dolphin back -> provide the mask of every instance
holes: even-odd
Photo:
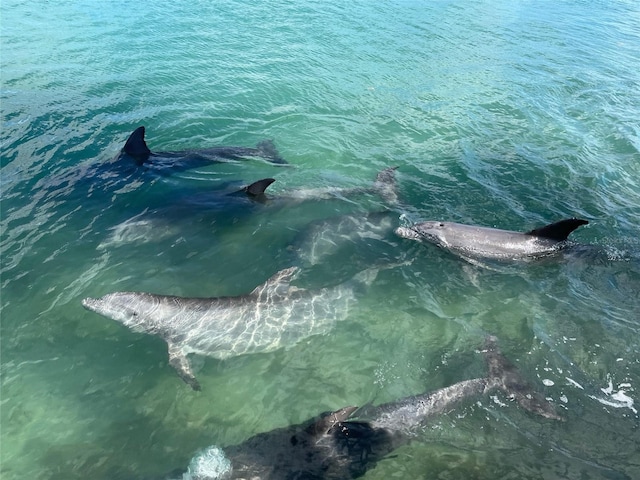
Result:
[[[572,218],[570,219],[566,219],[529,231],[524,234],[528,235],[545,238],[558,241],[565,241],[573,231],[582,225],[585,225],[589,223],[588,221],[583,219]]]

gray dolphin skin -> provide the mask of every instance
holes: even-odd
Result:
[[[218,163],[227,161],[244,160],[250,158],[261,158],[271,163],[278,164],[288,164],[277,151],[275,146],[271,140],[266,140],[259,143],[255,148],[222,146],[204,149],[167,152],[152,152],[148,147],[145,141],[145,126],[140,126],[130,135],[120,153],[120,157],[129,157],[139,166],[150,164],[159,167],[165,166],[162,161],[169,159],[170,163],[166,166],[172,167],[193,168],[213,163]]]
[[[552,405],[524,379],[509,360],[503,356],[497,346],[495,337],[491,336],[486,339],[483,351],[488,368],[488,377],[464,380],[444,388],[373,407],[360,408],[349,406],[332,412],[324,413],[301,424],[289,426],[258,434],[237,445],[221,448],[214,446],[208,447],[194,457],[182,480],[230,480],[234,479],[271,480],[302,479],[309,480],[333,479],[344,480],[361,477],[379,461],[399,447],[416,439],[420,429],[432,418],[450,411],[462,402],[497,390],[516,401],[525,410],[548,419],[562,420]]]
[[[303,338],[328,332],[336,322],[346,318],[350,307],[355,301],[355,291],[363,286],[371,285],[379,270],[371,269],[361,272],[350,280],[339,285],[315,290],[309,290],[292,286],[290,282],[298,272],[297,266],[279,271],[247,295],[206,298],[191,298],[136,292],[119,292],[108,294],[98,299],[87,298],[82,301],[82,305],[89,310],[119,322],[135,331],[159,336],[167,342],[170,362],[183,380],[195,390],[201,389],[192,371],[187,355],[192,353],[222,359],[244,354],[270,351],[292,345]]]
[[[512,260],[533,258],[551,254],[563,246],[570,233],[580,226],[588,224],[587,220],[572,218],[567,219],[535,229],[525,233],[448,222],[430,221],[420,223],[407,227],[400,227],[395,230],[396,234],[403,238],[432,243],[465,257],[494,259],[499,260]]]

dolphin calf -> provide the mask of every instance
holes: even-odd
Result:
[[[433,243],[465,258],[483,258],[499,260],[512,260],[532,258],[548,255],[555,252],[564,245],[570,233],[580,226],[589,223],[586,219],[569,218],[524,233],[448,222],[429,221],[406,227],[400,227],[395,230],[396,234],[403,238]]]
[[[176,370],[181,378],[195,390],[199,390],[200,386],[193,373],[187,355],[192,353],[223,359],[243,354],[272,351],[281,347],[290,346],[303,338],[328,332],[336,322],[346,318],[350,307],[355,301],[355,292],[359,287],[371,285],[379,270],[373,268],[359,273],[350,280],[339,285],[315,290],[309,290],[292,286],[290,282],[298,272],[297,266],[279,271],[247,295],[206,298],[191,298],[136,292],[119,292],[108,294],[98,299],[86,298],[81,302],[85,308],[122,323],[134,331],[156,335],[168,342],[169,362]]]
[[[465,400],[498,390],[514,400],[527,411],[548,419],[562,420],[552,405],[525,380],[509,360],[502,355],[496,344],[496,337],[487,337],[483,350],[488,369],[488,377],[464,380],[447,387],[380,405],[361,408],[350,406],[331,412],[324,413],[301,424],[289,426],[258,434],[239,444],[222,448],[212,445],[194,456],[182,480],[227,480],[238,479],[277,480],[294,479],[317,480],[325,479],[344,480],[360,477],[395,449],[416,439],[417,432],[429,419],[449,411]]]
[[[126,157],[132,159],[135,164],[139,166],[150,164],[161,168],[165,166],[174,169],[178,167],[185,169],[194,168],[214,163],[218,163],[227,161],[242,160],[249,158],[261,158],[271,163],[278,164],[288,164],[285,160],[280,156],[272,140],[261,141],[255,148],[245,147],[235,147],[223,146],[204,149],[166,152],[151,152],[145,141],[145,126],[140,126],[130,135],[119,155],[120,158]]]

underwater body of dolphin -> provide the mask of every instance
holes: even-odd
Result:
[[[363,271],[352,279],[339,285],[315,290],[308,290],[289,285],[298,270],[297,266],[280,271],[246,295],[208,298],[192,298],[160,295],[138,292],[119,292],[108,294],[98,299],[86,298],[81,302],[85,308],[122,323],[134,331],[157,335],[167,342],[170,362],[184,381],[197,391],[200,387],[192,371],[187,355],[193,353],[222,359],[249,353],[266,352],[292,345],[303,338],[328,332],[336,322],[345,319],[351,306],[355,300],[355,291],[359,286],[371,284],[377,275],[377,268]]]
[[[139,166],[150,164],[156,167],[168,166],[173,169],[180,167],[186,169],[216,163],[253,158],[261,158],[271,163],[280,164],[288,164],[277,151],[275,146],[271,140],[259,142],[255,148],[222,146],[203,149],[167,152],[151,152],[145,141],[145,126],[140,126],[130,135],[119,155],[121,157],[129,157]],[[163,160],[170,160],[165,166]]]
[[[196,194],[190,194],[183,198],[171,197],[171,202],[168,206],[146,210],[110,228],[111,233],[99,244],[98,249],[117,247],[133,242],[138,243],[156,242],[178,234],[186,228],[180,224],[187,218],[191,218],[195,215],[220,219],[233,218],[261,204],[265,205],[269,208],[284,208],[308,202],[350,199],[359,195],[377,195],[388,204],[394,204],[397,200],[395,172],[398,167],[389,167],[379,172],[373,183],[365,187],[334,187],[286,190],[272,195],[265,190],[276,180],[269,178],[262,179],[240,189],[235,188],[229,191],[200,192]]]
[[[588,224],[587,220],[573,218],[567,219],[535,229],[525,233],[447,222],[431,221],[420,223],[407,227],[400,227],[396,229],[396,234],[404,238],[433,243],[464,257],[493,259],[498,260],[512,260],[532,258],[548,255],[553,253],[563,246],[570,233],[580,226]]]
[[[465,380],[438,390],[404,398],[390,403],[362,408],[346,407],[336,411],[322,414],[299,425],[293,425],[258,434],[237,445],[221,448],[214,446],[208,447],[193,458],[182,480],[230,480],[234,479],[275,480],[299,479],[312,480],[330,479],[345,480],[360,477],[395,449],[414,440],[418,431],[430,418],[446,413],[465,400],[500,390],[528,411],[549,419],[562,420],[551,404],[524,379],[509,360],[502,355],[497,346],[495,337],[488,337],[485,343],[484,353],[489,372],[487,377]]]

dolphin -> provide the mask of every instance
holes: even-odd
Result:
[[[216,228],[224,224],[225,219],[233,219],[258,205],[263,205],[271,210],[290,207],[316,201],[344,200],[360,195],[378,195],[387,203],[393,203],[397,198],[395,174],[397,167],[389,167],[379,172],[373,182],[367,186],[359,187],[341,187],[331,186],[324,188],[294,189],[271,193],[265,190],[276,180],[272,178],[261,179],[245,187],[229,189],[218,186],[215,191],[191,192],[180,197],[172,196],[169,204],[148,209],[133,216],[110,228],[110,234],[98,245],[98,249],[117,247],[131,243],[156,242],[177,234],[190,226],[180,225],[186,218],[191,219],[197,215],[218,220]],[[313,210],[317,215],[318,209]]]
[[[547,419],[562,420],[551,403],[532,387],[500,351],[495,337],[491,336],[486,339],[483,351],[488,368],[488,377],[465,380],[437,390],[403,398],[389,403],[361,408],[349,406],[330,412],[323,413],[301,424],[289,426],[258,434],[238,444],[222,448],[212,445],[195,455],[182,479],[187,480],[229,480],[236,479],[277,480],[294,479],[317,480],[325,479],[344,480],[361,477],[379,461],[399,447],[416,439],[420,429],[432,418],[450,411],[463,401],[499,390],[526,410]]]
[[[152,165],[156,168],[168,167],[172,169],[179,168],[185,169],[194,168],[214,163],[242,160],[249,158],[261,158],[271,163],[278,164],[288,164],[285,160],[280,156],[272,140],[265,140],[257,144],[255,148],[245,147],[236,147],[224,146],[195,150],[163,152],[151,152],[145,141],[145,126],[140,126],[131,133],[120,153],[118,158],[130,158],[137,166]]]
[[[513,260],[535,258],[554,253],[564,246],[570,233],[580,226],[590,223],[586,220],[575,218],[566,219],[523,233],[505,230],[447,222],[431,221],[424,222],[405,227],[399,227],[394,231],[399,237],[433,243],[465,258],[479,258],[499,260]]]
[[[184,231],[176,221],[159,221],[158,217],[170,216],[166,208],[159,209],[147,209],[108,229],[110,233],[95,249],[100,250],[110,249],[124,245],[149,243],[162,241],[169,237],[175,237]],[[238,210],[246,210],[248,205],[264,202],[266,188],[274,182],[274,178],[264,178],[248,185],[223,191],[213,198],[210,192],[203,198],[195,194],[189,194],[188,216],[184,209],[177,208],[174,216],[180,218],[185,216],[194,217],[194,211],[217,209],[216,211],[232,212],[236,215]]]
[[[159,336],[168,343],[169,362],[176,370],[181,378],[196,391],[201,389],[193,373],[187,355],[192,353],[223,359],[243,354],[272,351],[282,347],[290,346],[303,338],[328,332],[336,322],[346,318],[350,308],[354,303],[357,289],[371,284],[377,275],[379,269],[373,268],[361,272],[348,281],[333,287],[309,290],[293,286],[289,283],[299,272],[298,267],[289,267],[278,272],[248,294],[237,296],[202,298],[190,298],[138,292],[119,292],[108,294],[100,298],[85,298],[81,304],[87,309],[117,321],[135,331]]]

